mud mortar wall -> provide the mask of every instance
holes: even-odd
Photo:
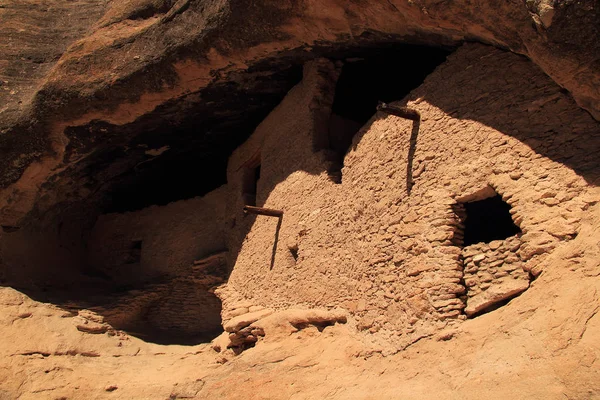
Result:
[[[402,103],[406,103],[421,113],[412,170],[413,190],[407,195],[407,167],[412,121],[378,113],[357,135],[346,158],[341,186],[330,182],[322,165],[322,154],[308,152],[315,127],[310,121],[310,98],[327,98],[309,73],[229,161],[230,215],[242,218],[239,182],[243,165],[256,154],[261,154],[262,169],[258,187],[258,205],[285,211],[273,266],[271,260],[277,220],[269,217],[247,217],[251,227],[242,244],[227,288],[255,304],[272,307],[304,306],[311,307],[345,307],[356,317],[358,328],[378,333],[378,337],[402,346],[441,328],[454,318],[463,319],[465,289],[460,247],[453,244],[455,217],[452,208],[457,199],[491,186],[512,206],[513,218],[523,231],[522,245],[516,254],[526,270],[539,274],[550,251],[578,233],[580,212],[599,199],[589,184],[597,179],[600,134],[598,124],[533,64],[522,57],[480,45],[465,45],[454,54]]]
[[[224,186],[203,197],[172,203],[162,207],[154,206],[140,211],[121,214],[107,214],[100,217],[93,230],[89,243],[88,256],[90,265],[108,275],[119,284],[137,283],[167,276],[190,276],[193,262],[209,255],[226,249],[224,213],[227,193]]]
[[[308,221],[318,213],[312,207],[313,193],[328,194],[334,187],[324,172],[328,166],[323,153],[314,151],[314,139],[326,135],[327,124],[321,121],[322,114],[329,111],[333,102],[335,84],[339,72],[332,63],[325,60],[318,60],[306,64],[303,81],[291,90],[283,101],[260,125],[249,140],[237,149],[230,158],[228,169],[228,187],[230,191],[228,213],[234,220],[230,239],[232,248],[240,248],[236,265],[239,270],[233,279],[239,283],[232,286],[242,288],[269,287],[270,295],[260,302],[273,303],[281,296],[285,298],[291,287],[279,284],[280,280],[295,279],[297,266],[293,256],[290,251],[307,232],[305,228]],[[244,216],[242,212],[244,204],[242,193],[244,170],[249,161],[254,162],[258,156],[261,166],[261,176],[257,184],[257,205],[285,210],[275,255],[275,263],[272,270],[273,248],[278,220],[271,217]],[[299,261],[309,254],[301,253]],[[245,296],[252,297],[251,293],[243,291]]]

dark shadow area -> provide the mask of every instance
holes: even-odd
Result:
[[[511,207],[504,201],[500,195],[499,195],[482,200],[464,203],[466,214],[464,221],[465,228],[464,233],[464,246],[468,246],[474,244],[483,242],[488,243],[494,240],[502,240],[522,232],[520,228],[515,224],[510,213]]]
[[[426,77],[438,66],[445,61],[450,51],[439,48],[424,46],[402,46],[395,49],[388,49],[370,53],[359,57],[346,58],[339,78],[336,87],[328,131],[328,141],[332,166],[329,172],[331,179],[337,183],[341,183],[341,170],[343,166],[343,160],[352,143],[354,136],[365,123],[372,117],[377,106],[380,101],[389,102],[400,100],[414,89],[421,85]]]
[[[288,248],[288,249],[294,260],[295,261],[297,262],[298,261],[299,253],[299,249],[298,245],[293,245],[293,246]]]
[[[65,160],[78,160],[83,153],[87,156],[62,174],[90,189],[95,202],[100,203],[102,213],[135,211],[153,205],[163,205],[176,201],[204,195],[227,182],[226,171],[227,161],[233,150],[246,140],[259,124],[283,98],[287,92],[302,79],[302,64],[284,64],[279,71],[264,71],[269,65],[250,68],[237,84],[231,82],[215,84],[201,94],[191,94],[183,99],[169,102],[129,124],[118,126],[101,121],[94,121],[87,125],[67,128],[65,132],[69,140]]]
[[[85,309],[92,311],[103,317],[104,321],[115,329],[124,331],[128,334],[148,342],[166,345],[195,345],[209,342],[223,332],[221,316],[222,306],[221,301],[213,292],[214,288],[227,281],[230,272],[225,257],[221,253],[196,261],[188,276],[165,276],[149,281],[125,285],[115,282],[112,277],[99,271],[92,273],[87,272],[76,278],[77,284],[62,286],[53,285],[42,288],[14,285],[9,285],[38,301],[54,304],[70,312],[75,316],[80,310]]]
[[[414,185],[413,172],[414,155],[415,155],[420,124],[420,113],[416,110],[405,107],[392,106],[382,102],[377,106],[377,110],[402,118],[408,119],[413,121],[413,123],[409,140],[409,148],[407,158],[406,186],[408,195],[410,195],[413,185]]]
[[[142,242],[141,240],[137,240],[132,243],[129,257],[126,262],[126,264],[133,264],[140,263],[141,260]]]
[[[25,220],[19,230],[3,234],[0,243],[0,285],[12,287],[35,300],[56,305],[76,316],[82,308],[94,312],[113,328],[154,343],[191,345],[210,341],[221,332],[221,301],[213,292],[214,288],[227,281],[230,273],[227,247],[217,247],[209,253],[193,255],[189,264],[180,266],[178,270],[150,274],[144,269],[153,263],[148,258],[148,250],[164,245],[152,240],[142,232],[132,230],[128,236],[115,231],[116,240],[108,245],[111,250],[104,255],[120,260],[112,263],[116,269],[98,267],[90,261],[91,232],[96,222],[97,208],[92,204],[80,201]]]
[[[416,153],[418,135],[420,126],[420,121],[413,121],[413,124],[409,141],[409,148],[407,161],[406,184],[407,190],[407,194],[410,195],[412,188],[414,184],[413,173],[413,166],[415,151]]]
[[[196,345],[200,343],[208,343],[223,332],[221,316],[222,306],[221,300],[208,288],[197,285],[192,281],[184,282],[172,283],[165,292],[165,296],[153,302],[143,310],[139,316],[127,323],[119,323],[117,316],[105,318],[114,327],[125,331],[129,334],[149,342],[167,345],[173,344],[184,345]],[[108,313],[124,308],[124,304],[118,304]],[[128,297],[121,301],[132,301]]]
[[[278,243],[279,241],[279,237],[280,231],[282,224],[283,216],[279,216],[277,224],[275,234],[273,247],[271,260],[270,269],[272,270],[275,264],[275,261]]]
[[[147,165],[140,164],[131,171],[131,177],[124,176],[126,183],[119,184],[111,194],[110,206],[106,208],[106,212],[122,212],[133,211],[153,205],[164,205],[174,201],[191,198],[204,195],[226,183],[226,172],[227,159],[217,153],[211,156],[208,152],[198,157],[191,151],[170,153],[166,151],[160,162],[155,164],[150,159]],[[132,178],[139,175],[139,179]]]
[[[246,166],[242,168],[244,169],[243,173],[242,192],[243,190],[242,196],[244,200],[244,204],[251,206],[256,206],[256,198],[257,192],[258,182],[260,178],[260,164],[256,166]]]
[[[32,294],[28,289],[15,288],[37,300],[57,305],[75,315],[82,309],[90,310],[102,316],[105,322],[115,329],[123,331],[130,335],[151,343],[166,345],[196,345],[209,342],[223,332],[221,316],[222,305],[220,300],[209,288],[196,285],[192,282],[185,283],[167,280],[158,285],[141,285],[136,287],[122,288],[108,287],[103,283],[97,282],[87,293],[72,291],[50,291],[43,293],[36,292]]]
[[[265,71],[270,65],[249,68],[246,75],[249,82],[219,84],[204,92],[171,102],[127,125],[119,126],[96,120],[85,126],[66,128],[69,144],[65,153],[65,162],[74,162],[69,169],[58,174],[57,179],[46,186],[47,190],[68,191],[65,186],[58,186],[62,178],[71,185],[90,192],[83,204],[73,213],[73,202],[64,201],[40,215],[32,215],[28,224],[17,231],[7,227],[2,230],[16,236],[9,240],[6,232],[1,240],[7,244],[20,243],[24,245],[11,260],[0,260],[10,271],[0,270],[0,285],[13,287],[37,301],[50,303],[76,314],[79,310],[88,309],[103,317],[105,322],[115,328],[153,343],[192,345],[210,341],[222,332],[221,301],[212,291],[228,280],[239,247],[231,250],[217,268],[204,260],[196,260],[190,271],[170,272],[148,279],[131,279],[124,283],[115,278],[112,272],[94,268],[86,258],[89,235],[98,216],[110,212],[123,213],[205,195],[225,183],[228,156],[244,141],[302,77],[302,64],[288,65],[280,71]],[[144,265],[143,250],[156,244],[134,240],[124,247],[122,265],[133,278],[138,270],[142,276]],[[248,166],[247,190],[256,204],[256,194],[261,172],[259,156],[256,163]],[[31,249],[38,242],[45,244],[35,253]],[[279,221],[274,245],[276,249],[281,221]],[[245,224],[252,224],[256,217],[247,217]]]

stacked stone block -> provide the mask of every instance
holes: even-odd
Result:
[[[517,295],[528,289],[530,280],[529,275],[523,268],[523,263],[517,255],[517,253],[521,246],[521,240],[519,236],[514,236],[504,240],[496,240],[489,243],[480,243],[465,247],[462,251],[464,266],[464,281],[467,288],[467,300],[465,313],[470,316],[478,313],[492,306]]]

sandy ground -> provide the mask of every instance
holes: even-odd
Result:
[[[585,399],[600,398],[600,315],[600,241],[600,204],[588,209],[580,235],[552,255],[544,271],[527,292],[500,309],[468,321],[456,328],[419,341],[401,352],[386,356],[386,348],[371,344],[368,335],[360,334],[353,328],[353,321],[329,327],[320,332],[314,327],[298,330],[287,328],[273,329],[254,347],[236,356],[228,352],[218,353],[208,344],[190,347],[153,345],[123,334],[81,332],[86,326],[94,328],[93,317],[83,312],[77,316],[51,305],[36,302],[10,288],[1,288],[0,399],[99,399],[109,398],[150,399],[189,398],[306,399],[320,398],[359,399],[403,398],[426,399]]]

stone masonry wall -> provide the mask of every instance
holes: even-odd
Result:
[[[130,225],[139,219],[152,222],[152,212],[159,212],[161,223],[142,225],[156,254],[148,254],[144,244],[141,256],[146,271],[184,274],[196,255],[206,250],[203,241],[229,249],[233,268],[227,284],[217,291],[223,302],[223,323],[243,312],[261,309],[312,308],[347,309],[356,328],[371,333],[374,340],[401,348],[464,318],[482,308],[476,303],[491,293],[484,269],[493,277],[491,283],[513,280],[525,287],[525,277],[542,273],[546,256],[578,233],[581,212],[600,200],[600,193],[596,185],[600,180],[600,126],[528,59],[490,47],[472,44],[460,48],[405,99],[398,103],[418,110],[422,117],[419,123],[378,112],[357,134],[345,158],[341,184],[333,183],[328,174],[327,151],[319,151],[333,100],[339,66],[324,59],[306,64],[303,79],[231,156],[228,166],[228,185],[202,199],[185,202],[185,212],[203,216],[178,228],[163,222],[174,215],[155,207],[133,216],[105,216],[98,222],[97,232],[126,232],[126,243],[140,236]],[[511,205],[514,222],[522,229],[518,250],[510,238],[495,249],[496,243],[463,248],[457,233],[461,222],[455,211],[457,205],[492,189]],[[247,168],[260,167],[256,205],[285,211],[281,221],[274,217],[243,215]],[[120,238],[99,235],[94,242],[101,247],[92,256],[109,272],[121,268],[109,258]],[[215,212],[205,215],[205,202],[212,198]],[[179,201],[164,208],[179,207]],[[498,266],[501,257],[506,268]]]
[[[225,188],[220,188],[203,197],[171,203],[165,206],[153,206],[139,211],[120,214],[107,214],[100,217],[94,226],[88,246],[88,258],[91,266],[109,276],[117,283],[124,284],[147,282],[168,277],[193,275],[191,269],[193,262],[214,253],[226,251],[225,224],[225,216],[226,192]]]
[[[517,235],[504,240],[496,240],[489,243],[480,243],[465,247],[462,252],[464,267],[464,280],[468,297],[465,310],[466,315],[472,315],[484,310],[488,307],[519,294],[528,289],[530,280],[529,275],[523,268],[523,263],[517,254],[522,242]]]
[[[349,310],[358,328],[375,334],[373,338],[402,347],[442,329],[450,321],[465,318],[465,288],[461,247],[453,242],[456,218],[452,208],[466,196],[491,187],[512,206],[513,218],[523,231],[520,248],[506,256],[517,256],[524,270],[537,274],[544,268],[544,259],[554,249],[578,233],[580,212],[600,199],[594,184],[598,182],[600,139],[599,124],[575,105],[574,101],[525,58],[481,45],[464,45],[401,103],[418,110],[422,116],[420,124],[379,112],[359,131],[345,160],[341,185],[328,180],[323,154],[313,151],[318,124],[314,123],[313,105],[318,105],[321,113],[331,104],[331,81],[336,79],[336,66],[324,62],[306,68],[304,79],[269,116],[249,140],[234,153],[229,162],[229,214],[234,221],[232,233],[241,243],[227,291],[251,304],[274,308],[301,307],[341,307]],[[244,165],[259,154],[262,162],[257,196],[259,205],[284,211],[281,229],[276,236],[277,219],[268,217],[243,217],[240,184]],[[407,192],[407,167],[412,164],[412,192]],[[224,299],[229,308],[235,309],[235,303]],[[274,243],[277,236],[276,253],[272,264]]]
[[[104,316],[106,321],[116,328],[125,330],[148,340],[169,343],[198,343],[198,341],[209,341],[222,331],[221,316],[222,307],[219,299],[212,290],[224,282],[228,266],[228,258],[226,253],[219,253],[192,265],[187,275],[177,277],[162,283],[148,285],[140,289],[127,292],[118,297],[114,296],[113,302],[99,307],[94,307],[93,310]]]

